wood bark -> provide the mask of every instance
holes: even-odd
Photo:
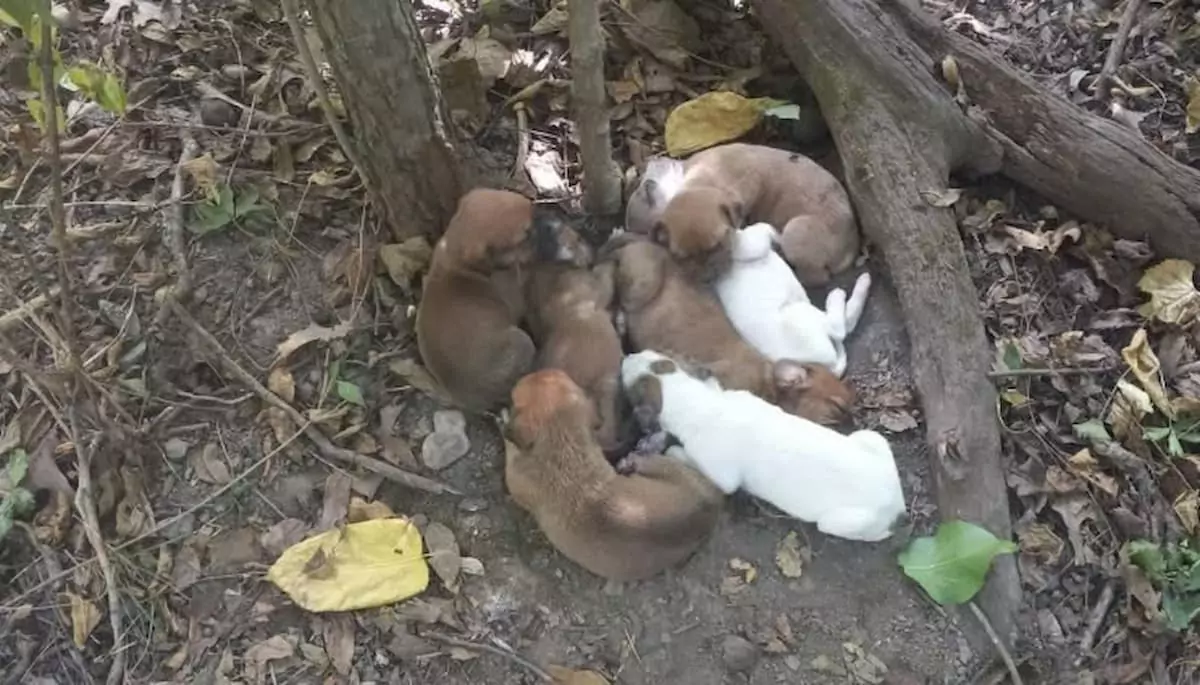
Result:
[[[604,78],[605,54],[605,37],[600,21],[600,0],[569,0],[568,30],[571,52],[572,98],[574,119],[579,140],[583,175],[584,208],[592,215],[617,215],[621,209],[622,194],[620,170],[613,159],[610,135],[610,117]]]
[[[449,219],[467,185],[466,171],[454,151],[452,127],[408,0],[306,0],[340,90],[353,130],[353,135],[368,187],[390,224],[394,238],[398,240],[420,234],[437,236]]]

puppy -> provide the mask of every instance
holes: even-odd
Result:
[[[646,578],[685,560],[702,544],[716,524],[724,495],[705,477],[676,457],[660,455],[635,460],[632,476],[618,475],[605,459],[593,436],[594,407],[582,390],[562,370],[546,368],[523,377],[512,391],[513,413],[506,432],[512,445],[506,456],[505,484],[517,505],[530,512],[551,543],[567,557],[596,574],[606,578],[625,581]]]
[[[527,325],[539,351],[536,363],[538,369],[553,368],[563,370],[587,395],[595,406],[597,419],[596,438],[604,453],[613,459],[625,453],[635,440],[626,400],[620,388],[621,340],[614,326],[610,309],[613,298],[613,265],[610,261],[591,270],[553,263],[536,265],[531,271],[526,298],[528,309]]]
[[[765,146],[731,143],[701,151],[684,162],[674,162],[684,168],[683,178],[665,204],[650,232],[655,240],[668,246],[673,256],[680,260],[689,276],[712,283],[731,265],[733,232],[748,223],[765,222],[781,227],[783,254],[805,285],[824,285],[832,275],[849,267],[858,253],[860,241],[849,198],[842,184],[820,165],[803,155]],[[668,171],[658,170],[658,175],[669,175]]]
[[[610,242],[602,254],[616,263],[616,290],[628,337],[635,349],[657,349],[708,369],[725,388],[747,390],[793,413],[824,424],[840,423],[847,419],[855,393],[826,367],[784,359],[773,362],[749,345],[737,332],[714,295],[687,279],[665,248],[627,232]]]
[[[417,347],[428,370],[460,407],[475,412],[487,411],[505,400],[517,379],[530,371],[536,353],[532,340],[517,326],[524,314],[523,293],[527,267],[537,259],[563,261],[580,260],[563,236],[571,230],[551,215],[535,211],[533,203],[517,193],[477,187],[463,196],[441,239],[435,247],[416,318]]]
[[[737,232],[734,237],[732,266],[717,282],[715,290],[726,314],[739,334],[752,346],[771,360],[790,359],[823,365],[842,378],[847,364],[844,340],[858,324],[870,286],[870,276],[866,272],[860,276],[848,301],[844,291],[837,287],[828,293],[825,312],[812,304],[804,288],[783,259],[772,248],[779,238],[778,232],[767,223],[756,223]]]
[[[625,230],[649,235],[666,204],[679,190],[685,177],[684,165],[678,161],[665,157],[655,157],[648,161],[639,184],[627,200],[625,219]]]
[[[621,379],[636,403],[651,403],[663,428],[679,440],[686,458],[727,494],[742,489],[799,519],[816,524],[822,533],[848,539],[872,542],[889,538],[907,514],[899,473],[888,443],[878,432],[862,430],[846,435],[789,414],[748,392],[724,389],[691,376],[664,355],[648,350],[624,358]]]

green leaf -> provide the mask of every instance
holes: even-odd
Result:
[[[236,210],[233,191],[231,187],[227,185],[222,185],[217,188],[216,205],[231,219],[236,216]]]
[[[45,121],[44,108],[42,102],[39,97],[30,97],[26,102],[27,108],[39,128],[43,131],[45,130]],[[56,107],[57,115],[57,127],[60,134],[65,133],[65,122],[66,118],[65,113],[61,105]]]
[[[1143,435],[1146,439],[1157,442],[1167,438],[1174,430],[1169,426],[1145,426],[1143,429]]]
[[[13,511],[15,515],[21,515],[30,512],[34,509],[36,500],[32,492],[24,488],[18,487],[9,493],[8,497],[13,503]]]
[[[106,110],[118,115],[124,115],[127,107],[127,96],[120,79],[116,74],[106,73],[96,100]]]
[[[1172,430],[1168,436],[1168,452],[1171,457],[1182,457],[1184,454],[1184,450],[1176,432]]]
[[[16,448],[9,452],[5,470],[6,480],[10,487],[16,490],[25,477],[28,469],[28,456],[24,449]]]
[[[1080,440],[1086,442],[1111,442],[1112,439],[1102,421],[1098,419],[1092,419],[1073,425],[1072,427],[1074,435]]]
[[[1024,367],[1020,351],[1016,344],[1010,342],[1006,342],[1004,348],[1002,359],[1003,363],[1008,370],[1019,370]]]
[[[1134,540],[1127,543],[1125,549],[1131,563],[1132,563],[1146,573],[1147,577],[1154,582],[1161,582],[1165,575],[1167,566],[1161,547],[1156,543],[1146,540]]]
[[[34,18],[38,14],[39,4],[38,0],[0,0],[0,21],[16,28],[20,28],[28,37],[32,33]]]
[[[800,116],[800,109],[799,105],[791,104],[788,104],[770,108],[764,111],[764,115],[776,118],[790,120],[798,120]]]
[[[12,528],[14,516],[13,508],[14,504],[11,499],[6,498],[0,501],[0,540],[4,539]]]
[[[1177,594],[1174,590],[1169,589],[1163,593],[1161,604],[1168,628],[1177,632],[1183,632],[1200,613],[1200,593]]]
[[[944,605],[962,604],[974,597],[982,587],[993,560],[998,555],[1016,551],[1017,547],[1011,541],[1001,540],[979,526],[964,521],[951,521],[940,524],[934,536],[917,538],[899,555],[898,560],[906,575],[915,581],[937,602]]]
[[[365,406],[365,402],[360,387],[350,382],[342,380],[337,380],[335,386],[337,394],[344,401],[360,406]]]

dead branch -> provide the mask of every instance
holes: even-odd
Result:
[[[168,301],[171,307],[180,320],[195,332],[206,344],[225,370],[256,393],[265,403],[282,411],[298,426],[305,426],[304,433],[317,448],[321,455],[330,460],[356,465],[401,485],[436,494],[448,494],[461,495],[459,491],[442,483],[407,471],[356,452],[333,445],[319,429],[306,420],[302,414],[259,382],[255,377],[245,370],[231,357],[218,340],[199,323],[177,301]]]
[[[599,0],[568,0],[568,31],[571,54],[572,94],[573,111],[579,139],[583,176],[584,207],[590,213],[596,215],[614,215],[620,212],[622,199],[620,169],[613,160],[610,127],[610,119],[604,76],[605,52],[605,34],[600,21]]]
[[[1007,669],[1012,685],[1024,685],[1016,664],[1003,641],[996,632],[987,616],[974,601],[969,601],[969,607],[976,618],[986,631]]]
[[[19,324],[31,315],[50,303],[52,297],[57,297],[60,291],[59,287],[52,287],[49,292],[49,298],[45,295],[38,295],[22,303],[12,310],[0,315],[0,332],[6,332]]]
[[[527,669],[545,682],[552,683],[557,682],[546,670],[510,649],[471,641],[436,632],[430,631],[420,635],[450,645],[466,649],[487,652],[510,660]]]
[[[187,302],[191,291],[191,278],[187,255],[187,246],[185,232],[185,213],[183,201],[184,191],[184,171],[187,165],[195,156],[198,147],[194,138],[189,132],[184,131],[182,135],[183,147],[175,171],[171,187],[170,208],[167,218],[166,243],[172,257],[176,273],[176,280],[174,284],[165,286],[158,297],[160,301],[156,322],[160,324],[164,321],[167,313],[166,298]]]
[[[1083,651],[1087,652],[1092,649],[1100,629],[1114,599],[1114,581],[1108,580],[1103,587],[1095,605],[1089,615],[1085,629],[1080,639],[1080,646]]]
[[[1093,86],[1094,94],[1103,101],[1107,102],[1111,96],[1111,84],[1113,77],[1123,58],[1127,40],[1141,6],[1143,0],[1126,0],[1126,6],[1119,25],[1118,30],[1111,44],[1101,71]]]

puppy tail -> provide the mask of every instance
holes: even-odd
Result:
[[[857,279],[845,307],[845,331],[847,335],[853,332],[857,326],[865,309],[865,305],[871,284],[871,277],[869,272],[864,272]]]
[[[826,299],[825,314],[830,338],[836,342],[843,341],[847,335],[847,303],[845,291],[840,288],[834,288],[828,292]]]

